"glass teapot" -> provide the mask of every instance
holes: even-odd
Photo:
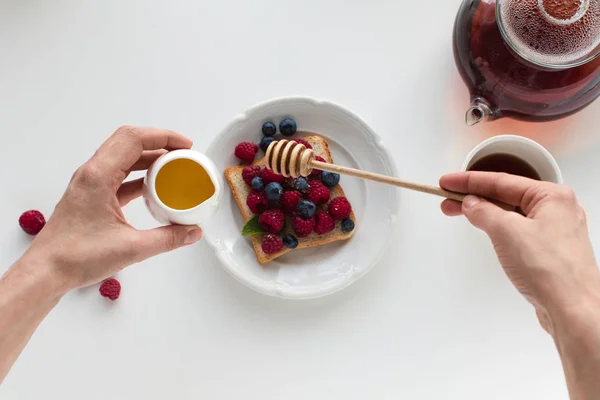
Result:
[[[464,0],[459,10],[454,26],[453,45],[456,65],[471,94],[471,103],[466,114],[466,123],[471,126],[486,120],[508,117],[531,121],[546,121],[560,118],[575,113],[589,104],[600,94],[600,6],[600,0]]]

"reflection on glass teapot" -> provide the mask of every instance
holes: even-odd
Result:
[[[507,116],[528,121],[546,121],[561,118],[576,112],[588,105],[600,94],[600,4],[600,0],[464,0],[459,10],[454,27],[454,54],[457,67],[471,94],[471,103],[466,115],[467,124],[472,125],[485,120],[491,120]]]

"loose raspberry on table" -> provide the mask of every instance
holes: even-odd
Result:
[[[306,148],[311,149],[312,149],[312,145],[306,141],[302,139],[293,139],[290,141],[293,141],[304,145]]]
[[[307,199],[318,205],[324,204],[328,201],[330,197],[330,193],[329,189],[318,180],[314,179],[309,181],[309,187],[307,195]]]
[[[259,224],[264,231],[271,233],[278,233],[282,230],[284,225],[285,219],[283,212],[279,209],[269,209],[264,212],[260,215],[258,220]]]
[[[250,209],[254,214],[259,214],[263,212],[267,209],[269,204],[268,200],[264,191],[252,191],[248,196],[246,203]]]
[[[248,165],[243,168],[242,173],[242,177],[245,183],[251,186],[253,178],[259,176],[261,171],[261,167],[257,165]]]
[[[316,222],[314,217],[308,219],[304,219],[296,214],[292,219],[292,226],[295,232],[298,237],[303,238],[309,236],[312,232],[315,226]]]
[[[104,281],[100,286],[99,291],[101,295],[108,298],[113,301],[119,298],[121,290],[121,285],[119,281],[114,278],[111,278]]]
[[[287,213],[291,213],[295,211],[298,203],[302,196],[298,191],[287,191],[282,194],[280,201],[284,211]]]
[[[20,216],[19,220],[19,224],[26,233],[30,235],[37,235],[42,229],[46,223],[45,219],[42,213],[36,210],[30,210],[25,212]]]
[[[329,203],[328,210],[332,217],[337,220],[342,220],[347,218],[350,216],[352,209],[351,205],[346,197],[336,197]]]
[[[272,234],[268,234],[263,237],[263,239],[261,247],[264,253],[269,254],[273,254],[279,252],[284,246],[283,242],[279,236]]]
[[[317,169],[313,169],[309,175],[309,178],[319,178],[322,172],[321,170]],[[320,156],[316,156],[315,159],[316,161],[325,162],[327,161],[322,157]]]
[[[321,211],[317,213],[316,218],[315,232],[319,235],[322,235],[331,231],[335,228],[335,221],[329,213],[325,211]]]
[[[265,168],[261,171],[260,175],[265,185],[274,182],[281,184],[283,184],[285,178],[281,175],[275,173],[271,170],[267,168]]]
[[[251,163],[254,161],[256,153],[258,152],[258,147],[255,143],[249,142],[242,142],[235,147],[234,153],[236,157],[243,161],[247,163]]]

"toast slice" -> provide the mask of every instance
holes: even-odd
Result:
[[[245,222],[250,220],[256,216],[246,204],[246,200],[252,188],[243,181],[242,174],[243,166],[235,166],[226,169],[224,174]],[[353,234],[356,229],[350,232],[343,232],[341,229],[341,222],[336,220],[336,226],[334,230],[323,235],[318,235],[313,232],[308,237],[302,238],[298,238],[298,247],[292,251],[301,249],[320,246],[334,242],[349,239]],[[293,250],[284,247],[279,253],[269,254],[264,253],[261,246],[262,240],[264,235],[252,235],[250,238],[256,254],[259,264],[265,264]],[[327,142],[324,138],[314,135],[302,138],[310,143],[316,155],[321,156],[327,163],[333,163],[332,156]],[[290,217],[286,214],[286,221],[284,229],[280,234],[282,236],[289,233],[295,235],[292,226]],[[345,195],[340,184],[330,189],[331,199]],[[255,162],[254,164],[265,166],[264,158]],[[328,204],[318,206],[317,211],[327,209]],[[356,223],[357,222],[353,211],[349,217]]]

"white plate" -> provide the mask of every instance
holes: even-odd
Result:
[[[267,264],[261,266],[257,261],[249,239],[242,237],[243,219],[228,187],[216,214],[204,228],[206,240],[229,273],[247,286],[263,294],[285,298],[306,299],[329,295],[348,286],[366,274],[377,262],[384,253],[391,239],[398,208],[398,191],[394,187],[349,177],[342,176],[341,183],[354,209],[357,218],[356,231],[352,239],[315,248],[293,251]],[[261,129],[264,122],[271,121],[277,124],[283,119],[288,117],[297,121],[298,131],[309,131],[320,135],[328,140],[334,161],[338,164],[389,175],[396,175],[395,163],[377,135],[360,117],[345,109],[329,102],[306,98],[283,98],[265,102],[250,109],[233,120],[210,145],[206,153],[221,171],[230,166],[239,164],[233,154],[234,146],[243,141],[258,141],[262,138]]]

